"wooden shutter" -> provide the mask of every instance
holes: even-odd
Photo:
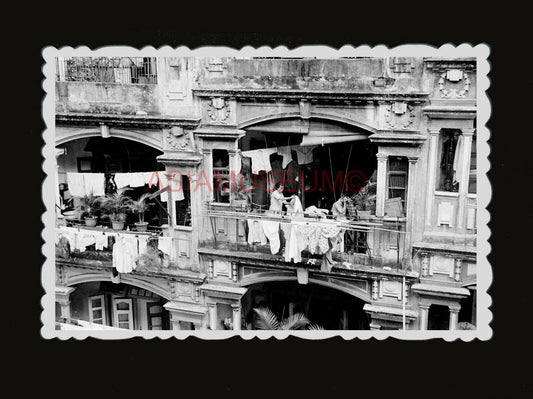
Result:
[[[88,298],[89,316],[89,321],[96,324],[107,325],[106,313],[105,302],[105,295],[99,295],[97,296],[93,296]]]
[[[114,298],[113,300],[114,322],[114,326],[119,328],[128,329],[134,329],[133,318],[133,304],[131,298]]]
[[[150,302],[146,304],[147,306],[148,330],[164,330],[164,308],[160,302]]]

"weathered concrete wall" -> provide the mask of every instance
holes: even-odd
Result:
[[[397,58],[317,59],[206,59],[204,68],[199,69],[198,84],[202,87],[240,88],[257,89],[330,90],[341,90],[371,92],[395,91],[414,92],[422,91],[426,85],[423,81],[423,60],[419,58],[402,58],[400,64]],[[402,65],[402,69],[396,66]]]
[[[157,115],[161,113],[157,93],[157,85],[151,84],[128,84],[85,82],[56,82],[56,93],[57,97],[56,106],[56,112],[92,113],[97,114],[116,114],[133,115],[140,111],[145,112],[149,115]]]

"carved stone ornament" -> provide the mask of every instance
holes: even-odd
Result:
[[[412,126],[414,122],[415,116],[414,107],[408,104],[400,102],[396,102],[386,106],[385,119],[386,124],[392,128],[399,129],[406,129]]]
[[[470,89],[471,82],[466,72],[462,70],[457,70],[448,70],[442,74],[438,82],[440,92],[442,98],[464,98]],[[457,82],[464,81],[463,88],[460,90],[453,88],[445,88],[446,81],[453,82]]]
[[[212,121],[223,123],[227,120],[230,114],[230,106],[228,102],[223,98],[217,97],[211,99],[208,103],[207,112]]]
[[[167,139],[167,145],[169,149],[174,150],[189,150],[193,149],[193,144],[191,141],[191,135],[187,133],[184,129],[180,127],[175,126],[170,129],[166,132]]]

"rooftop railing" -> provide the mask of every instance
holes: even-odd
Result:
[[[133,84],[157,84],[157,75],[156,58],[150,57],[69,57],[58,57],[56,67],[56,81],[63,81],[90,82]]]

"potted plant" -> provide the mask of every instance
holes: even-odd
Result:
[[[133,200],[124,194],[128,189],[123,188],[116,191],[115,193],[106,195],[102,201],[102,206],[108,214],[112,224],[112,228],[115,230],[123,230],[126,217],[126,212],[129,208],[129,204]]]
[[[375,212],[376,196],[374,188],[375,184],[368,183],[353,197],[353,201],[357,211],[359,217],[364,219],[365,218],[369,218],[372,213]]]
[[[247,192],[242,185],[243,184],[235,184],[233,189],[232,198],[232,204],[235,208],[239,208],[243,209],[245,208],[249,205],[250,197],[250,192]]]
[[[136,213],[138,216],[138,222],[135,222],[136,230],[140,232],[146,232],[147,230],[148,223],[144,221],[144,216],[145,212],[149,209],[150,205],[146,202],[149,198],[150,194],[146,193],[140,196],[138,200],[132,200],[128,203],[128,207],[132,213]]]
[[[84,219],[86,226],[91,227],[96,226],[100,209],[100,197],[95,196],[91,193],[80,198],[80,203],[77,208],[77,213],[79,211],[80,217]]]

